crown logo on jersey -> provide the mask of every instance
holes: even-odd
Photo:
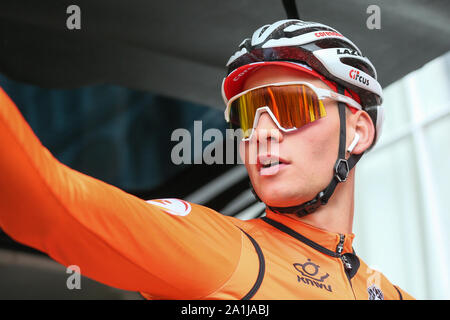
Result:
[[[307,259],[307,262],[302,264],[298,263],[293,264],[294,268],[302,275],[297,275],[297,281],[310,286],[314,286],[318,288],[328,290],[326,291],[332,292],[331,285],[327,285],[323,282],[329,277],[329,274],[327,273],[318,276],[320,266],[311,261],[311,259]]]

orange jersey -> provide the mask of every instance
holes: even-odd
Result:
[[[145,201],[103,182],[73,170],[57,161],[40,142],[8,96],[0,88],[0,145],[2,149],[0,160],[0,227],[14,239],[44,252],[63,265],[78,265],[82,274],[105,284],[122,289],[141,292],[148,299],[389,299],[411,299],[410,295],[393,285],[380,273],[371,269],[355,255],[352,248],[353,234],[342,235],[325,231],[297,221],[286,216],[268,212],[264,218],[245,221],[223,215],[209,208],[177,199],[165,199]]]

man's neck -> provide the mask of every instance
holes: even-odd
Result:
[[[314,212],[303,217],[300,217],[294,214],[286,214],[293,219],[298,220],[318,228],[331,232],[345,234],[352,233],[354,206],[354,170],[352,170],[349,175],[347,181],[339,184],[327,204],[320,207]]]

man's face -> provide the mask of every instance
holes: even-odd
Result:
[[[339,142],[340,121],[336,102],[328,98],[324,102],[327,115],[294,131],[286,132],[280,131],[267,112],[262,113],[249,142],[240,142],[240,154],[245,164],[252,183],[259,197],[267,204],[271,206],[290,206],[310,200],[328,185],[331,180],[333,172],[332,168],[337,158]],[[291,81],[305,81],[321,88],[330,89],[326,84],[319,79],[302,72],[279,66],[267,66],[256,71],[246,79],[243,90],[267,84]],[[269,159],[282,161],[279,165],[265,169],[261,164]]]

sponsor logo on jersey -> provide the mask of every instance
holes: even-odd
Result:
[[[338,48],[337,50],[336,48],[336,52],[339,56],[339,54],[347,54],[356,56],[360,56],[360,55],[357,50],[348,49]]]
[[[374,284],[370,286],[367,289],[369,296],[368,300],[384,300],[384,296],[382,290]]]
[[[321,37],[334,36],[342,37],[344,36],[339,33],[331,31],[324,31],[322,32],[318,32],[314,33],[315,36],[319,38]]]
[[[352,69],[351,69],[349,73],[349,77],[354,80],[356,80],[368,86],[369,84],[369,79],[366,78],[360,75],[358,70]]]
[[[148,200],[147,203],[158,206],[159,207],[165,212],[172,215],[183,216],[185,216],[189,214],[191,210],[191,206],[189,202],[183,200],[171,198],[167,198],[169,199],[164,199]]]
[[[302,264],[298,263],[293,264],[294,267],[300,274],[297,275],[297,281],[300,283],[311,286],[326,290],[332,293],[332,289],[331,285],[326,285],[325,281],[330,275],[327,273],[319,275],[319,270],[320,266],[312,262],[310,258],[306,260],[308,261]]]

